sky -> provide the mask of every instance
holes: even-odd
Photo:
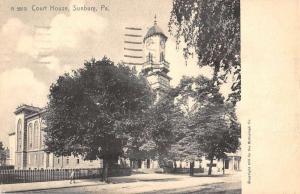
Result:
[[[168,33],[168,23],[172,6],[171,0],[150,0],[146,1],[134,0],[123,1],[121,0],[84,0],[70,1],[54,0],[47,4],[45,1],[34,1],[6,0],[0,2],[0,108],[0,141],[3,141],[6,146],[8,145],[8,131],[15,129],[14,122],[15,122],[14,111],[17,106],[23,103],[41,107],[47,105],[47,97],[51,83],[55,82],[58,76],[73,69],[77,69],[83,66],[84,61],[92,58],[101,59],[104,55],[108,57],[116,63],[123,60],[123,55],[124,27],[131,26],[141,27],[145,34],[147,29],[153,25],[154,15],[157,15],[157,22],[159,26],[169,38],[166,44],[166,59],[170,64],[170,70],[169,74],[172,78],[171,85],[174,86],[178,84],[183,75],[194,76],[201,74],[211,76],[211,68],[205,68],[200,69],[197,65],[197,59],[193,58],[189,59],[187,65],[183,57],[181,48],[176,49],[175,39]],[[59,7],[66,6],[70,8],[70,12],[64,11],[33,11],[32,6],[36,7],[53,6]],[[82,11],[72,11],[72,6],[97,6],[98,12]],[[26,7],[28,11],[16,11],[17,6],[22,7]],[[101,11],[102,5],[109,9],[105,11]],[[11,11],[11,7],[14,7],[15,11]]]

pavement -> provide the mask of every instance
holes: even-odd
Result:
[[[0,189],[1,193],[16,193],[20,192],[25,193],[104,193],[170,193],[197,193],[201,190],[201,193],[241,193],[241,182],[240,173],[239,174],[207,176],[203,174],[197,174],[193,177],[185,175],[163,174],[135,174],[130,176],[118,177],[110,177],[110,184],[101,182],[97,179],[88,179],[76,180],[75,184],[70,184],[68,180],[60,181],[25,183],[12,184],[0,185]]]

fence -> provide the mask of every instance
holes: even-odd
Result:
[[[50,181],[65,180],[69,179],[72,169],[48,169],[44,170],[1,170],[0,173],[0,184],[21,183],[37,182]],[[75,173],[75,179],[99,178],[103,171],[101,168],[91,168],[89,169],[74,169]],[[108,173],[110,177],[117,176],[127,176],[131,174],[131,169],[125,168],[119,168],[117,169],[110,169]]]

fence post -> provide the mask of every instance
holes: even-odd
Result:
[[[53,169],[50,169],[50,175],[49,173],[50,177],[50,181],[52,181],[52,173]]]
[[[48,181],[47,172],[48,169],[45,169],[44,173],[45,181]]]
[[[10,177],[8,172],[7,169],[4,173],[4,175],[1,175],[1,184],[5,183],[4,182],[5,177],[8,177],[6,178],[8,182]]]
[[[44,181],[42,180],[43,178],[42,179],[43,170],[39,170],[39,176],[40,174],[39,179],[39,181]]]
[[[27,174],[25,170],[22,170],[23,174],[22,177],[25,183],[28,182],[30,182],[32,178],[32,176],[30,170],[27,171]]]
[[[46,173],[47,179],[48,182],[49,180],[49,169],[47,169]]]
[[[22,170],[22,178],[24,183],[26,183],[25,174],[24,170]]]
[[[9,182],[10,181],[9,183],[12,183],[15,178],[16,174],[14,169],[12,170],[11,171],[12,176],[9,176],[10,178]]]
[[[4,184],[3,183],[4,177],[3,179],[5,171],[5,170],[1,171],[0,172],[0,184]]]
[[[37,177],[37,171],[38,173],[37,169],[34,169],[33,182],[35,182]]]
[[[3,184],[4,177],[3,179],[5,171],[6,170],[2,170],[2,172],[0,169],[0,184]]]
[[[18,171],[14,170],[13,169],[14,180],[16,176],[17,180],[16,182],[19,182],[19,175]],[[13,177],[11,180],[13,181]]]
[[[8,176],[7,170],[4,170],[2,175],[2,173],[0,173],[1,175],[1,179],[0,177],[1,183],[2,184],[6,182],[5,179],[10,179],[9,178],[9,174]],[[6,180],[8,181],[10,180]]]

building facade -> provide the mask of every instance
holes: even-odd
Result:
[[[16,108],[15,115],[16,119],[15,124],[15,130],[12,130],[9,134],[10,150],[10,163],[15,166],[15,169],[48,169],[71,168],[98,168],[101,164],[99,160],[85,161],[81,157],[68,156],[64,156],[56,157],[53,153],[49,153],[45,152],[45,147],[44,140],[45,134],[44,129],[46,125],[42,117],[45,111],[42,109],[37,107],[26,105],[25,104]]]

